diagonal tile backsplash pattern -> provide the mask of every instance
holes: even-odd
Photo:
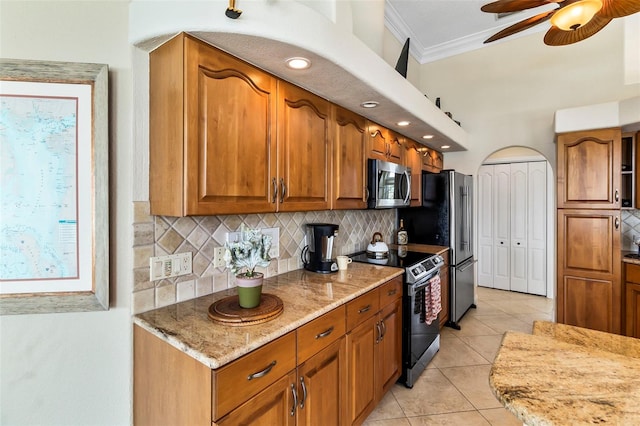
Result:
[[[305,223],[334,223],[340,225],[339,233],[335,243],[336,254],[348,254],[365,249],[374,232],[381,232],[386,242],[391,242],[395,224],[395,210],[347,210],[216,216],[170,217],[149,215],[149,202],[134,202],[134,285],[132,305],[135,314],[226,289],[235,286],[235,277],[226,269],[213,267],[214,248],[224,245],[226,233],[239,230],[242,224],[251,228],[280,228],[280,257],[272,261],[269,267],[261,271],[268,277],[302,268],[300,253],[304,246]],[[193,271],[191,275],[149,282],[149,257],[189,251],[193,253]]]

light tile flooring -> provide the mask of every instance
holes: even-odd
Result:
[[[471,425],[523,425],[516,417],[503,408],[491,392],[488,381],[491,365],[500,345],[503,333],[508,330],[530,333],[533,320],[553,320],[554,301],[544,297],[478,287],[478,309],[470,309],[460,322],[461,331],[446,327],[442,330],[440,350],[411,390],[398,383],[392,388],[365,422],[366,426]]]

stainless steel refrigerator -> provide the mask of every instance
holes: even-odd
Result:
[[[470,307],[474,307],[474,273],[473,234],[473,177],[450,170],[445,170],[437,174],[423,172],[422,179],[422,207],[398,209],[398,218],[403,220],[409,236],[409,242],[445,246],[450,247],[450,316],[446,325],[459,329],[459,321]]]

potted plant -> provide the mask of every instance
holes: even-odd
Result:
[[[267,267],[271,259],[269,255],[272,240],[271,236],[266,235],[262,235],[260,230],[248,229],[242,226],[239,240],[234,242],[227,242],[225,245],[225,252],[224,259],[226,263],[226,267],[231,269],[236,276],[236,280],[238,289],[239,303],[242,308],[256,308],[260,303],[262,290],[263,274],[255,271],[256,266]]]

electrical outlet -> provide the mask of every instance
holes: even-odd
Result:
[[[224,268],[226,265],[224,258],[225,251],[225,247],[216,247],[218,248],[214,248],[214,267],[220,268]]]
[[[185,252],[166,256],[150,257],[150,281],[179,276],[184,275],[192,274],[192,252]]]

